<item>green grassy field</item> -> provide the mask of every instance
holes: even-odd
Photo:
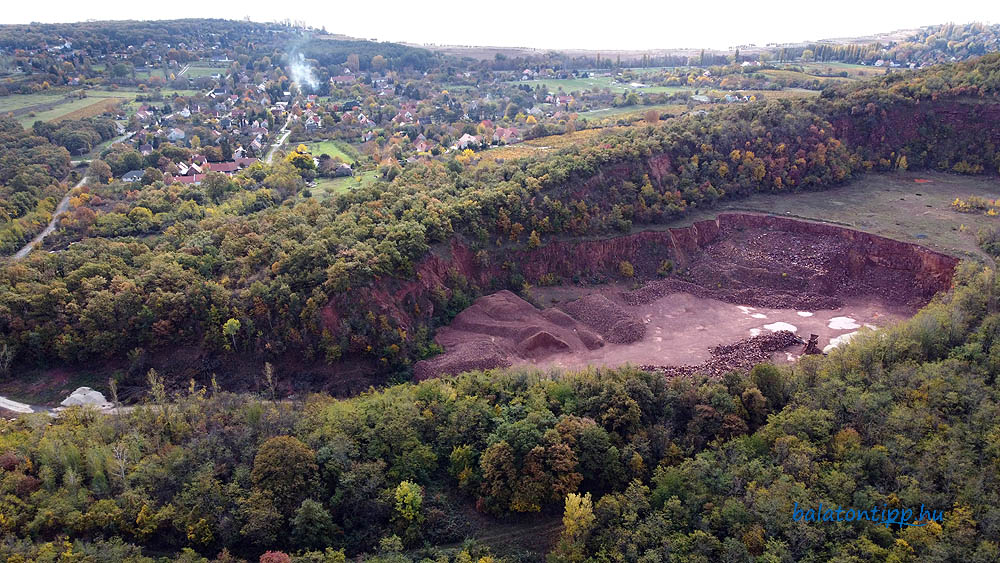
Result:
[[[5,113],[42,104],[56,102],[65,98],[67,94],[62,93],[18,94],[0,97],[0,113]]]
[[[817,80],[821,83],[835,82],[844,82],[851,81],[851,78],[841,77],[821,77],[793,70],[761,70],[760,73],[774,79],[795,80]]]
[[[593,77],[589,78],[563,79],[539,79],[531,81],[521,82],[514,81],[509,84],[527,84],[533,88],[541,84],[547,90],[553,92],[557,92],[561,87],[564,92],[568,93],[576,91],[589,91],[595,88],[602,89],[606,87],[613,92],[624,92],[630,89],[623,85],[614,83],[612,77]]]
[[[322,154],[327,154],[333,157],[338,157],[344,161],[349,163],[357,159],[358,155],[357,151],[348,144],[342,141],[328,141],[323,141],[306,143],[310,153],[317,157]]]
[[[312,196],[321,200],[340,194],[364,185],[380,176],[376,170],[371,171],[357,172],[354,177],[331,178],[317,178],[315,187],[311,188]]]
[[[578,117],[590,120],[599,120],[609,118],[619,118],[630,115],[642,115],[650,110],[654,110],[664,113],[677,114],[687,110],[686,104],[659,104],[657,105],[645,105],[614,107],[578,113]]]
[[[837,62],[814,62],[798,65],[803,68],[805,72],[812,74],[827,74],[831,71],[835,73],[847,71],[850,77],[854,78],[875,76],[885,73],[884,68],[875,67],[864,65],[859,65]]]
[[[151,69],[146,69],[136,70],[136,78],[140,80],[147,80],[153,77],[158,77],[165,80],[169,77],[163,72],[162,68],[153,68]]]
[[[687,224],[696,220],[707,219],[725,211],[751,211],[837,223],[902,241],[916,243],[957,256],[983,257],[976,241],[978,230],[988,227],[1000,227],[1000,218],[954,211],[950,204],[957,197],[964,199],[971,195],[994,199],[1000,197],[1000,183],[995,178],[930,172],[904,172],[900,173],[868,174],[853,182],[830,190],[781,194],[758,194],[745,199],[724,202],[714,208],[695,211],[680,222]]]
[[[183,76],[193,79],[206,76],[213,76],[217,74],[227,75],[228,71],[228,67],[212,66],[205,66],[192,64]]]

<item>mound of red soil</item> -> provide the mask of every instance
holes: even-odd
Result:
[[[644,369],[661,373],[669,377],[688,376],[698,374],[719,377],[731,371],[747,372],[757,364],[768,361],[772,352],[784,349],[794,344],[802,344],[803,340],[790,331],[784,330],[744,339],[732,344],[713,347],[711,359],[699,365],[675,366],[656,366],[650,365],[640,366]]]
[[[469,342],[461,342],[454,345],[445,353],[430,359],[417,362],[414,367],[414,379],[418,381],[447,374],[456,374],[469,371],[508,367],[512,364],[506,352],[494,343],[486,340],[476,340]]]
[[[434,339],[445,349],[445,353],[431,359],[418,362],[414,367],[414,375],[417,380],[448,374],[510,366],[515,361],[538,361],[556,353],[592,350],[604,345],[604,339],[565,313],[554,309],[539,310],[510,291],[501,291],[477,300],[454,319],[450,326],[441,328]]]
[[[625,312],[622,308],[603,295],[597,294],[592,294],[578,299],[566,304],[562,307],[569,315],[593,329],[611,343],[624,344],[635,342],[642,339],[645,334],[645,327],[644,323]]]

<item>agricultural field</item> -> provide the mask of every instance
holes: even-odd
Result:
[[[616,118],[632,115],[641,115],[650,110],[655,110],[661,113],[677,114],[688,110],[687,104],[657,104],[655,105],[644,105],[613,107],[579,113],[577,117],[589,120],[598,120]],[[694,106],[696,109],[709,108],[712,104],[702,104]]]
[[[810,74],[828,74],[846,71],[851,78],[861,78],[877,76],[885,73],[885,68],[863,65],[859,65],[837,62],[812,62],[798,65],[806,72]]]
[[[60,101],[66,97],[67,93],[41,93],[37,94],[18,94],[0,97],[0,113],[7,113],[43,104],[49,104]]]
[[[477,154],[481,161],[502,159],[507,160],[533,156],[550,151],[555,151],[575,145],[587,143],[603,134],[609,134],[621,128],[609,127],[611,128],[595,128],[554,135],[545,136],[511,145],[492,148]]]
[[[817,76],[793,70],[778,70],[771,69],[758,71],[759,73],[776,80],[798,80],[802,81],[817,80],[822,84],[831,83],[836,83],[850,81],[852,78],[840,77],[829,77]]]
[[[87,97],[72,100],[55,106],[50,109],[38,112],[30,112],[18,117],[18,121],[26,127],[37,121],[58,121],[66,119],[81,119],[96,116],[112,109],[120,103],[122,99],[106,97]]]
[[[607,87],[613,92],[619,93],[631,90],[626,85],[615,83],[612,77],[603,76],[599,77],[564,79],[539,79],[521,82],[514,81],[510,84],[527,84],[533,88],[536,86],[541,85],[549,91],[554,92],[561,90],[566,93],[577,91],[590,91],[595,89],[602,90]]]

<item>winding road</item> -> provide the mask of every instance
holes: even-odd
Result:
[[[25,257],[47,236],[53,232],[58,224],[58,220],[68,209],[72,189],[69,189],[57,206],[53,213],[52,218],[46,228],[12,256],[12,261],[19,261]],[[122,142],[132,137],[136,132],[130,132],[114,139],[108,146]],[[80,180],[74,187],[75,188],[83,186],[87,179],[86,172]],[[92,160],[79,160],[70,162],[74,165],[85,164],[89,164]]]
[[[44,230],[35,237],[22,248],[15,253],[12,258],[15,262],[25,257],[33,250],[35,246],[41,243],[43,239],[54,231],[58,223],[59,218],[68,210],[72,189],[66,191],[66,193],[54,211],[51,220]],[[85,174],[73,188],[81,187],[86,182],[87,178]]]

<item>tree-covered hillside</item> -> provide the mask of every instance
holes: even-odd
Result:
[[[467,536],[489,536],[489,526],[474,528],[465,514],[473,509],[499,516],[537,512],[565,516],[550,561],[995,561],[1000,555],[997,361],[1000,356],[998,289],[992,271],[969,265],[959,274],[956,288],[898,327],[867,333],[826,357],[808,358],[790,369],[761,364],[746,376],[672,379],[628,368],[550,375],[516,371],[478,372],[398,386],[342,401],[315,395],[302,406],[234,395],[194,385],[176,396],[166,394],[158,374],[149,372],[150,404],[116,416],[71,410],[52,422],[40,415],[2,422],[0,434],[0,524],[8,535],[0,550],[8,561],[52,560],[147,561],[140,553],[180,553],[182,560],[256,558],[265,551],[300,553],[296,561],[336,561],[359,554],[376,561],[467,560],[484,546],[455,547]],[[817,506],[819,502],[846,507],[928,508],[944,513],[943,521],[903,528],[878,524],[793,521],[793,505]]]
[[[814,101],[779,100],[747,104],[651,125],[619,129],[550,155],[468,167],[456,159],[387,166],[385,180],[324,202],[301,196],[306,172],[287,162],[254,165],[232,178],[212,174],[202,185],[169,185],[153,177],[140,192],[121,182],[91,186],[75,194],[73,215],[62,222],[61,253],[36,255],[0,270],[0,327],[20,369],[79,361],[142,359],[179,346],[194,346],[215,357],[244,353],[258,362],[281,360],[289,355],[318,363],[361,358],[382,374],[406,374],[413,362],[431,352],[429,330],[456,312],[474,295],[489,289],[518,288],[526,281],[515,263],[481,287],[455,274],[408,303],[374,301],[369,291],[409,280],[430,249],[461,239],[486,267],[491,255],[564,236],[605,235],[674,220],[690,208],[756,193],[824,189],[871,170],[910,168],[993,174],[1000,168],[996,119],[1000,54],[973,61],[831,89]],[[139,152],[126,148],[106,151],[105,158],[124,173],[126,157],[146,167]],[[142,362],[131,362],[130,383],[142,386]],[[240,322],[228,338],[220,329],[230,318]]]

